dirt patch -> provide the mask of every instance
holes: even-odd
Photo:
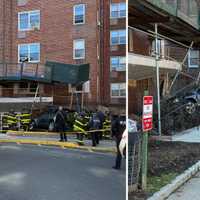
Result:
[[[149,144],[148,171],[149,181],[148,186],[148,190],[150,191],[146,192],[146,193],[142,191],[134,192],[134,194],[129,195],[129,200],[146,200],[148,196],[149,196],[154,192],[160,189],[160,187],[162,183],[166,184],[166,179],[169,183],[174,177],[174,175],[176,175],[180,174],[187,169],[200,160],[200,144],[193,143],[173,142],[152,142]],[[158,187],[157,184],[154,188],[155,183],[158,178],[161,183]]]

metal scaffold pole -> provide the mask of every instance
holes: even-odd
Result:
[[[158,62],[159,58],[158,43],[158,25],[156,22],[155,27],[155,47],[156,55],[155,59],[156,71],[156,79],[157,95],[157,101],[158,117],[158,133],[160,137],[161,135],[161,116],[160,101],[160,75]]]

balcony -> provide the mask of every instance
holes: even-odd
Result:
[[[155,40],[154,36],[149,35],[144,32],[140,32],[139,30],[129,28],[129,57],[128,61],[129,67],[129,79],[143,79],[155,76],[156,70],[156,62],[155,55],[156,57],[155,48]],[[157,63],[160,69],[160,74],[172,74],[178,71],[182,71],[182,62],[186,54],[187,50],[169,41],[163,39],[159,39],[157,44],[158,46],[158,50],[159,58]]]
[[[88,81],[89,79],[90,64],[84,64],[76,65],[61,63],[48,61],[44,64],[24,63],[23,65],[19,63],[15,64],[4,63],[0,63],[0,81],[36,81],[46,83],[51,83],[72,84],[81,84]]]
[[[145,56],[132,53],[129,53],[129,57],[128,61],[129,67],[129,79],[139,80],[140,79],[144,79],[154,77],[156,69],[156,63],[155,58],[149,56]],[[179,62],[165,59],[161,59],[158,61],[158,65],[160,69],[160,74],[174,73],[175,72],[178,70],[181,70],[181,65]]]
[[[33,80],[38,81],[49,82],[50,81],[51,73],[51,69],[42,64],[34,64],[28,63],[30,64],[24,63],[23,65],[19,63],[0,63],[0,80],[18,81],[19,80]]]
[[[194,27],[194,28],[199,29],[199,6],[197,2],[198,1],[193,0],[187,1],[189,0],[145,0],[157,7],[176,17],[177,17],[182,20]]]

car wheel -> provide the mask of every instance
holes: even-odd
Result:
[[[54,122],[53,121],[49,123],[49,126],[48,131],[53,131],[54,129]]]
[[[185,109],[188,114],[192,114],[196,112],[196,103],[192,101],[188,101],[186,104],[186,105]]]

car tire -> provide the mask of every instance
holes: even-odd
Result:
[[[53,131],[55,127],[54,122],[52,120],[49,124],[48,131]]]
[[[196,103],[194,101],[188,100],[186,104],[185,109],[186,113],[190,114],[190,115],[196,112],[196,107],[197,109]]]

